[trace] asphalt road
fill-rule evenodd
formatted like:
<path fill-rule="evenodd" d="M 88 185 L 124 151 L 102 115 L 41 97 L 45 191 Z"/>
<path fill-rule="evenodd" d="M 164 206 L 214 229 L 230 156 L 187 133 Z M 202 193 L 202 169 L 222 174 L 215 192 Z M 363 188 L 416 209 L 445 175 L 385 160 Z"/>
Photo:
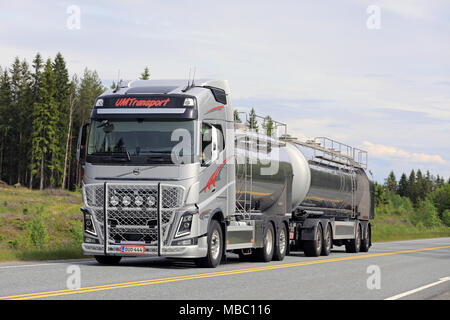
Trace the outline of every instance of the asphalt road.
<path fill-rule="evenodd" d="M 450 299 L 450 238 L 431 239 L 378 243 L 374 244 L 368 253 L 347 254 L 342 247 L 336 247 L 329 256 L 314 258 L 304 256 L 302 252 L 294 253 L 280 262 L 263 263 L 249 262 L 240 262 L 237 255 L 229 254 L 227 262 L 214 269 L 202 269 L 187 261 L 178 261 L 156 258 L 126 258 L 117 266 L 100 266 L 92 259 L 18 263 L 0 263 L 0 299 L 10 298 L 17 299 L 190 299 L 198 300 L 219 299 L 243 300 L 254 299 L 394 299 Z M 76 280 L 79 273 L 81 289 L 74 289 L 70 286 L 79 284 Z"/>

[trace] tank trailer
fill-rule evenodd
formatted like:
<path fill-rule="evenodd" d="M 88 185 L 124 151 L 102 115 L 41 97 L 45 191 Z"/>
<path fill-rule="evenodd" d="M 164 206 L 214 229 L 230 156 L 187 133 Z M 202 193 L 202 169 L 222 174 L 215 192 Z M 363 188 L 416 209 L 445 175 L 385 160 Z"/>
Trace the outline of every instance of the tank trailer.
<path fill-rule="evenodd" d="M 201 267 L 217 267 L 226 257 L 226 252 L 237 253 L 241 259 L 262 261 L 281 260 L 292 251 L 303 251 L 306 256 L 329 255 L 333 246 L 344 246 L 347 253 L 367 252 L 371 245 L 371 221 L 374 217 L 374 185 L 367 175 L 367 152 L 324 137 L 301 141 L 287 134 L 287 125 L 274 121 L 275 132 L 285 132 L 268 136 L 251 127 L 252 121 L 236 122 L 228 82 L 223 80 L 197 80 L 197 84 L 184 81 L 137 80 L 108 91 L 97 97 L 90 116 L 90 122 L 83 125 L 78 138 L 77 157 L 83 172 L 83 196 L 84 240 L 82 247 L 85 255 L 93 255 L 101 264 L 117 264 L 122 257 L 142 257 L 153 256 L 186 259 L 192 259 Z"/>

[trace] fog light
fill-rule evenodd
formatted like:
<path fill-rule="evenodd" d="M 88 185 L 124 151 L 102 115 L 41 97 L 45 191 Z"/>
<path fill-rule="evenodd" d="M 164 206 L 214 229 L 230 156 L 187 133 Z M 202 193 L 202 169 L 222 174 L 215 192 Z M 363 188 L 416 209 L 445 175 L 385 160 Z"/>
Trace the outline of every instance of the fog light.
<path fill-rule="evenodd" d="M 144 202 L 144 200 L 141 196 L 137 196 L 135 199 L 135 203 L 137 206 L 141 206 Z"/>
<path fill-rule="evenodd" d="M 149 196 L 147 200 L 148 205 L 152 207 L 156 204 L 156 200 L 154 196 Z"/>
<path fill-rule="evenodd" d="M 110 204 L 113 206 L 117 206 L 119 202 L 119 198 L 116 196 L 112 196 L 110 199 Z"/>
<path fill-rule="evenodd" d="M 129 206 L 131 203 L 131 198 L 128 196 L 124 196 L 122 200 L 122 204 L 125 206 Z"/>

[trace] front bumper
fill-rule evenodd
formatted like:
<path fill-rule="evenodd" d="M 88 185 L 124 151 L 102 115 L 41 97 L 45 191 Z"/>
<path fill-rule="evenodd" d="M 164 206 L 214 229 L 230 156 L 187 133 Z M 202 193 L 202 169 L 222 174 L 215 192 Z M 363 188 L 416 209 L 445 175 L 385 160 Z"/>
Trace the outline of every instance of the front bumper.
<path fill-rule="evenodd" d="M 206 236 L 198 238 L 197 245 L 181 246 L 162 246 L 160 250 L 160 255 L 158 255 L 158 246 L 145 246 L 144 254 L 132 255 L 134 254 L 125 254 L 121 253 L 121 245 L 116 245 L 108 244 L 108 255 L 114 256 L 133 257 L 155 257 L 159 256 L 163 257 L 184 258 L 201 258 L 207 256 L 207 237 Z M 85 255 L 105 255 L 104 246 L 100 244 L 83 243 L 82 248 Z M 140 244 L 135 244 L 140 246 Z"/>

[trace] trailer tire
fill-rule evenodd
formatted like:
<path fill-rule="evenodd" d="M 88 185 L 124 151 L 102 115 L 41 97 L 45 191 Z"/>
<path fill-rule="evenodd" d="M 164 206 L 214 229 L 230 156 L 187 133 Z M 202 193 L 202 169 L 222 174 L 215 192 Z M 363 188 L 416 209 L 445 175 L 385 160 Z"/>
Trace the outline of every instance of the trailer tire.
<path fill-rule="evenodd" d="M 254 253 L 255 260 L 261 262 L 268 262 L 272 260 L 274 254 L 275 242 L 275 235 L 273 226 L 271 222 L 267 222 L 264 231 L 263 243 L 263 247 L 261 248 L 257 248 Z"/>
<path fill-rule="evenodd" d="M 327 256 L 330 254 L 332 243 L 332 233 L 331 226 L 328 224 L 325 232 L 322 246 L 321 255 L 326 256 Z"/>
<path fill-rule="evenodd" d="M 367 225 L 364 239 L 361 242 L 360 252 L 368 252 L 370 247 L 371 241 L 371 230 L 370 225 Z"/>
<path fill-rule="evenodd" d="M 273 257 L 274 262 L 275 261 L 282 261 L 284 258 L 286 254 L 289 243 L 289 238 L 286 226 L 283 222 L 280 227 L 280 228 L 277 239 L 278 239 Z"/>
<path fill-rule="evenodd" d="M 197 259 L 195 259 L 195 262 L 198 267 L 209 268 L 215 268 L 220 264 L 223 252 L 223 239 L 224 241 L 222 229 L 220 223 L 216 220 L 211 220 L 207 236 L 208 248 L 206 257 Z"/>
<path fill-rule="evenodd" d="M 347 253 L 356 253 L 360 252 L 361 244 L 361 237 L 362 235 L 361 226 L 359 223 L 357 228 L 358 228 L 355 239 L 348 240 L 346 244 L 345 243 L 345 248 Z"/>
<path fill-rule="evenodd" d="M 122 258 L 121 256 L 103 256 L 95 255 L 94 257 L 99 264 L 106 265 L 118 265 Z"/>
<path fill-rule="evenodd" d="M 303 244 L 303 248 L 305 256 L 314 257 L 320 256 L 322 249 L 323 238 L 322 227 L 320 223 L 317 226 L 314 240 L 305 240 Z"/>

